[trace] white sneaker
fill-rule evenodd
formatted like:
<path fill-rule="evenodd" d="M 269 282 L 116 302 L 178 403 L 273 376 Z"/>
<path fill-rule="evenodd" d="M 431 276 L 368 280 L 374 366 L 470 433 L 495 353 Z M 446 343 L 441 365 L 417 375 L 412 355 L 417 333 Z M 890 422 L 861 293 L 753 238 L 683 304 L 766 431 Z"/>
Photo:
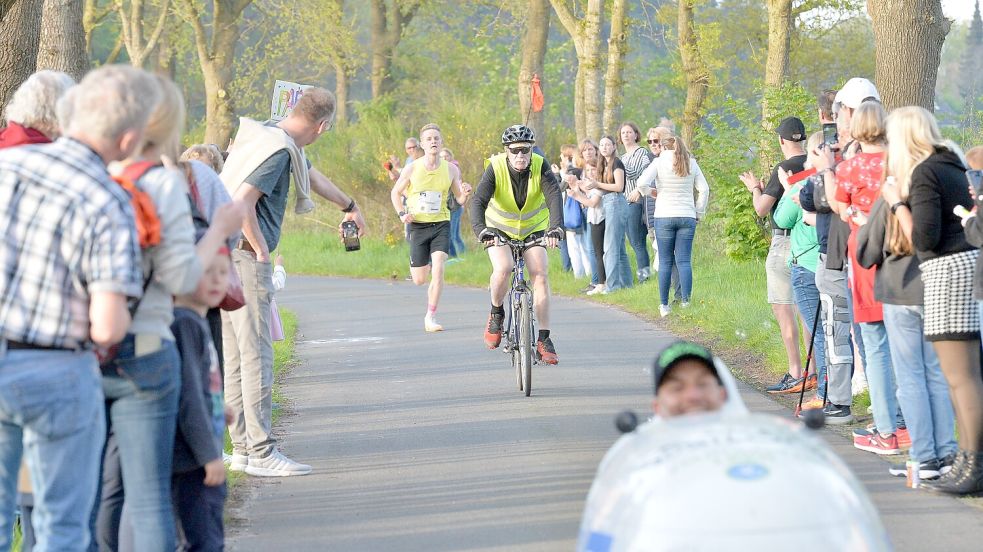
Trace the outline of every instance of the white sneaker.
<path fill-rule="evenodd" d="M 279 450 L 275 449 L 270 455 L 264 458 L 249 458 L 248 463 L 244 470 L 247 474 L 260 477 L 280 477 L 304 475 L 311 473 L 311 466 L 299 463 L 292 460 L 283 455 Z"/>
<path fill-rule="evenodd" d="M 682 302 L 681 303 L 681 308 L 683 308 L 685 309 L 690 307 L 690 302 L 686 301 Z"/>
<path fill-rule="evenodd" d="M 428 314 L 425 318 L 425 332 L 438 332 L 443 331 L 443 327 L 438 323 L 433 315 Z"/>
<path fill-rule="evenodd" d="M 229 471 L 242 472 L 246 469 L 248 462 L 248 456 L 240 454 L 227 454 L 223 452 L 223 462 L 228 466 Z"/>
<path fill-rule="evenodd" d="M 589 296 L 599 294 L 607 294 L 607 289 L 605 284 L 598 284 L 593 288 L 585 294 Z"/>
<path fill-rule="evenodd" d="M 671 309 L 670 306 L 666 305 L 660 305 L 659 309 L 661 317 L 665 317 L 669 315 L 671 313 Z"/>

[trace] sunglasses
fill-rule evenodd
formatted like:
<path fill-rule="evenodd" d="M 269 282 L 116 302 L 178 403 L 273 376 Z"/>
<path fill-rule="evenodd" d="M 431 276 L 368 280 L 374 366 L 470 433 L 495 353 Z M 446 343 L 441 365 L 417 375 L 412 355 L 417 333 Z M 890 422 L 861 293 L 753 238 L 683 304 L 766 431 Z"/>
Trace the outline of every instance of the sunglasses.
<path fill-rule="evenodd" d="M 515 155 L 524 154 L 529 154 L 532 148 L 527 146 L 525 147 L 511 147 L 507 148 L 509 152 Z"/>
<path fill-rule="evenodd" d="M 649 145 L 656 145 L 660 144 L 660 140 L 658 139 L 648 139 L 647 141 Z"/>

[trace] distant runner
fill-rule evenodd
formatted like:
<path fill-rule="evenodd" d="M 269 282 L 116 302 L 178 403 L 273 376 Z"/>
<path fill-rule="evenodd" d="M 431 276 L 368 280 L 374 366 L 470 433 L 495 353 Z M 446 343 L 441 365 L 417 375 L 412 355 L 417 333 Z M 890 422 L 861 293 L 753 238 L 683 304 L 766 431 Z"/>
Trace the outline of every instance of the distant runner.
<path fill-rule="evenodd" d="M 424 321 L 425 332 L 441 332 L 443 328 L 436 320 L 435 315 L 443 286 L 444 267 L 448 254 L 450 239 L 450 212 L 447 206 L 447 193 L 452 192 L 458 203 L 465 205 L 471 192 L 471 186 L 462 182 L 460 171 L 457 166 L 441 159 L 439 155 L 443 145 L 440 129 L 436 124 L 430 123 L 421 128 L 420 141 L 425 155 L 403 168 L 391 192 L 392 204 L 402 222 L 408 225 L 408 242 L 410 246 L 410 268 L 413 281 L 416 285 L 424 285 L 429 272 L 428 309 Z M 402 203 L 404 194 L 407 199 L 405 210 Z"/>

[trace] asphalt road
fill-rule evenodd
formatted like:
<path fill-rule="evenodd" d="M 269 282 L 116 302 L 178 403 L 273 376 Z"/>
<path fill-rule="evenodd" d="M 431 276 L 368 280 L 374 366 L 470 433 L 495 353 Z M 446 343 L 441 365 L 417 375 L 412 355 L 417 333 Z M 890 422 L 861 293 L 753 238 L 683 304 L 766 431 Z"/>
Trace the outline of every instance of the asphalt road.
<path fill-rule="evenodd" d="M 554 337 L 561 364 L 534 367 L 532 397 L 526 398 L 518 390 L 507 355 L 485 349 L 480 339 L 489 301 L 483 290 L 453 288 L 446 290 L 437 317 L 447 330 L 436 334 L 424 333 L 425 291 L 408 283 L 292 277 L 277 301 L 298 314 L 297 365 L 282 384 L 290 403 L 277 431 L 283 452 L 314 467 L 311 476 L 246 480 L 228 530 L 229 549 L 245 551 L 502 550 L 570 550 L 574 547 L 584 500 L 599 460 L 618 435 L 612 424 L 615 413 L 627 408 L 646 413 L 650 407 L 650 358 L 671 336 L 654 325 L 614 309 L 577 300 L 557 299 L 553 307 Z M 885 460 L 853 448 L 844 437 L 828 432 L 827 439 L 868 487 L 898 550 L 979 550 L 983 547 L 983 511 L 961 501 L 906 489 L 901 479 L 889 477 Z M 788 416 L 788 410 L 748 387 L 742 391 L 750 408 Z M 805 514 L 817 506 L 804 495 L 798 508 Z"/>

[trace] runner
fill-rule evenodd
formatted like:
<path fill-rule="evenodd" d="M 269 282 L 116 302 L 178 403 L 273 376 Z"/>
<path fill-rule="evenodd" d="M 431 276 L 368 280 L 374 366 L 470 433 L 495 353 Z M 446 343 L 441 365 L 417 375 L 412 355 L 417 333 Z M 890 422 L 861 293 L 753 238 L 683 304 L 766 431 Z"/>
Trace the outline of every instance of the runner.
<path fill-rule="evenodd" d="M 492 156 L 475 192 L 475 200 L 469 208 L 473 229 L 479 240 L 486 243 L 493 270 L 490 278 L 491 312 L 484 336 L 485 344 L 492 350 L 500 345 L 504 313 L 503 303 L 513 262 L 509 246 L 490 244 L 496 236 L 522 240 L 546 236 L 547 247 L 555 247 L 563 237 L 561 192 L 548 163 L 538 154 L 531 152 L 536 139 L 531 129 L 523 125 L 514 125 L 507 128 L 501 137 L 505 152 Z M 558 359 L 550 337 L 548 263 L 546 251 L 544 247 L 533 247 L 524 252 L 524 260 L 533 284 L 534 310 L 540 328 L 537 340 L 537 357 L 546 364 L 558 364 Z"/>
<path fill-rule="evenodd" d="M 428 308 L 424 323 L 426 332 L 441 332 L 444 328 L 436 321 L 435 316 L 443 285 L 444 266 L 447 259 L 450 239 L 450 212 L 447 206 L 447 193 L 452 192 L 459 203 L 465 205 L 472 188 L 462 181 L 460 171 L 457 166 L 441 159 L 439 155 L 443 145 L 440 130 L 436 124 L 430 123 L 421 128 L 420 141 L 426 155 L 403 168 L 391 193 L 392 204 L 402 222 L 408 225 L 408 242 L 410 246 L 410 268 L 413 281 L 416 285 L 424 285 L 429 272 L 431 277 L 428 292 Z M 405 211 L 402 203 L 404 194 L 407 199 Z"/>

